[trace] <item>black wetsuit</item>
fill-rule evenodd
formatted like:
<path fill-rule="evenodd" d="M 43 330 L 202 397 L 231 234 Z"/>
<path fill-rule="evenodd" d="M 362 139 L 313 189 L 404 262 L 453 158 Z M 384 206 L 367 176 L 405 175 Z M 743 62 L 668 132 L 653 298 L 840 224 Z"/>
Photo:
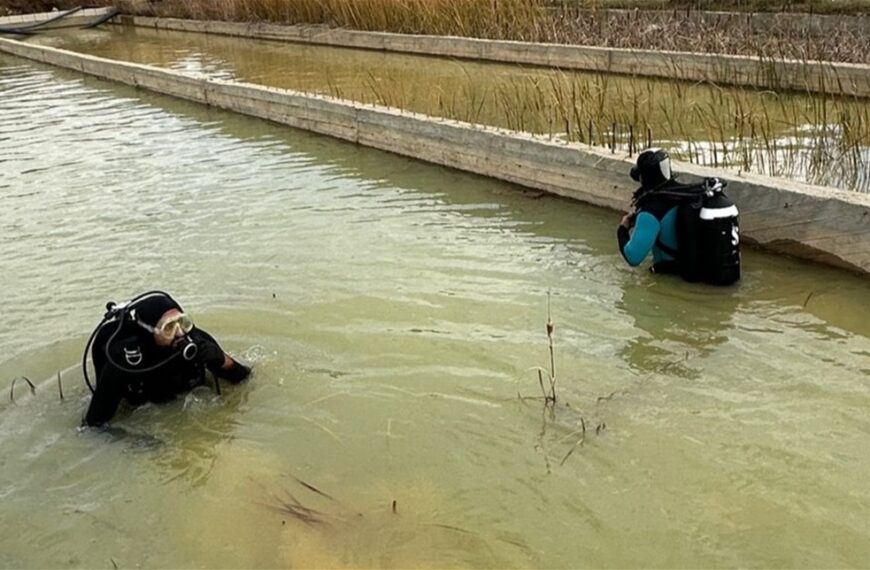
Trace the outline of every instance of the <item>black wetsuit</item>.
<path fill-rule="evenodd" d="M 225 354 L 213 337 L 203 330 L 194 328 L 187 337 L 197 345 L 197 357 L 188 362 L 175 348 L 158 346 L 150 333 L 134 326 L 126 326 L 112 338 L 116 326 L 109 322 L 96 338 L 92 353 L 97 381 L 95 390 L 84 420 L 87 425 L 94 426 L 102 425 L 111 419 L 122 399 L 135 406 L 148 402 L 165 402 L 203 383 L 206 368 L 217 376 L 235 383 L 242 382 L 249 374 L 251 369 L 234 361 L 232 367 L 224 369 Z M 152 367 L 168 359 L 166 363 L 153 370 L 141 372 L 132 372 Z M 111 360 L 107 359 L 105 352 L 106 343 L 111 339 L 109 353 Z"/>

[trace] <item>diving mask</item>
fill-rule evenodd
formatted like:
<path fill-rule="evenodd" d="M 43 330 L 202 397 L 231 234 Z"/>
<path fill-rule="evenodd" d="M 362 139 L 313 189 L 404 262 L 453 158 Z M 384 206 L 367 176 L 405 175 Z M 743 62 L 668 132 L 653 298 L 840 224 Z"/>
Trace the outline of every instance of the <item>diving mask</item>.
<path fill-rule="evenodd" d="M 172 339 L 180 335 L 186 335 L 194 328 L 194 324 L 191 318 L 187 315 L 183 313 L 179 313 L 158 323 L 158 326 L 154 327 L 140 321 L 137 321 L 140 326 L 145 329 L 154 334 L 167 339 Z"/>

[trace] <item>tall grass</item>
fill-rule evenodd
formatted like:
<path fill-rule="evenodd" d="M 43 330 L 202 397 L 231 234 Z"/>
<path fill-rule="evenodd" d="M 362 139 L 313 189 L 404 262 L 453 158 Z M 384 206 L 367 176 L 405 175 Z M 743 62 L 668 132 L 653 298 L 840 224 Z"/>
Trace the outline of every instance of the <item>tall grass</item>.
<path fill-rule="evenodd" d="M 870 102 L 821 94 L 797 95 L 624 77 L 527 69 L 489 82 L 473 71 L 462 71 L 447 79 L 421 82 L 398 74 L 377 74 L 368 70 L 361 86 L 345 78 L 342 83 L 334 78 L 324 82 L 328 94 L 474 123 L 545 135 L 550 138 L 599 146 L 614 152 L 634 154 L 653 144 L 669 148 L 676 157 L 687 162 L 798 179 L 817 184 L 870 193 Z"/>
<path fill-rule="evenodd" d="M 318 24 L 362 30 L 417 34 L 426 34 L 533 40 L 539 37 L 537 27 L 543 16 L 543 8 L 540 0 L 166 0 L 143 7 L 133 2 L 118 2 L 122 8 L 134 11 L 147 11 L 159 16 L 236 21 L 264 21 L 291 24 Z"/>
<path fill-rule="evenodd" d="M 659 12 L 639 11 L 616 14 L 603 11 L 577 10 L 577 3 L 569 0 L 554 3 L 546 0 L 164 0 L 154 3 L 143 3 L 137 0 L 116 0 L 124 11 L 160 16 L 235 21 L 263 21 L 287 24 L 314 24 L 362 30 L 415 34 L 450 35 L 495 39 L 635 48 L 728 53 L 778 58 L 821 60 L 870 63 L 870 36 L 844 27 L 822 36 L 814 36 L 792 26 L 784 25 L 757 29 L 749 18 L 724 18 L 711 21 L 688 17 L 684 11 Z"/>

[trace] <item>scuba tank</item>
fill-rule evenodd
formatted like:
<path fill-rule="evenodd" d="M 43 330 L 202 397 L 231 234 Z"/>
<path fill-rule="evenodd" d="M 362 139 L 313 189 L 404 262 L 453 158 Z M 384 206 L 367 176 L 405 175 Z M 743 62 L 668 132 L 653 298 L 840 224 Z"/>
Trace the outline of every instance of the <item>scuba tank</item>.
<path fill-rule="evenodd" d="M 731 285 L 740 279 L 740 258 L 738 209 L 723 191 L 725 185 L 716 178 L 705 180 L 705 190 L 698 218 L 699 231 L 698 236 L 703 252 L 702 270 L 705 282 L 715 285 Z"/>

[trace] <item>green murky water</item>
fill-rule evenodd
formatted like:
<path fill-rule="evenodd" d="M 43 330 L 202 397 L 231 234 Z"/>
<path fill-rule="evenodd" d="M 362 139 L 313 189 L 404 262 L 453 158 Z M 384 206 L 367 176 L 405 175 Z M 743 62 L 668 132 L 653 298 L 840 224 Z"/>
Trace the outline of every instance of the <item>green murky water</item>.
<path fill-rule="evenodd" d="M 792 178 L 826 186 L 870 193 L 870 101 L 794 94 L 599 74 L 567 72 L 386 53 L 302 45 L 126 27 L 114 27 L 108 30 L 70 33 L 54 37 L 40 36 L 35 40 L 104 57 L 173 68 L 177 70 L 388 105 L 439 116 L 594 143 L 601 146 L 642 148 L 649 142 L 669 148 L 681 159 L 697 163 Z"/>
<path fill-rule="evenodd" d="M 0 388 L 24 373 L 39 385 L 35 397 L 19 385 L 14 406 L 4 394 L 0 410 L 0 567 L 401 567 L 862 567 L 870 557 L 870 419 L 870 285 L 842 272 L 747 251 L 744 282 L 727 291 L 693 286 L 626 267 L 615 249 L 615 213 L 524 192 L 507 185 L 0 56 L 0 244 L 2 248 Z M 108 300 L 121 300 L 152 287 L 166 288 L 232 352 L 255 364 L 254 379 L 217 397 L 206 387 L 175 403 L 121 413 L 112 434 L 77 430 L 89 397 L 77 367 L 83 345 Z M 553 411 L 516 395 L 535 396 L 539 390 L 533 367 L 547 363 L 547 290 L 552 296 L 559 402 Z M 320 513 L 321 523 L 306 524 L 281 510 L 294 500 Z M 66 399 L 60 402 L 54 378 L 61 369 Z M 586 442 L 579 447 L 581 417 L 587 426 Z M 334 499 L 315 494 L 299 481 L 313 485 Z"/>

